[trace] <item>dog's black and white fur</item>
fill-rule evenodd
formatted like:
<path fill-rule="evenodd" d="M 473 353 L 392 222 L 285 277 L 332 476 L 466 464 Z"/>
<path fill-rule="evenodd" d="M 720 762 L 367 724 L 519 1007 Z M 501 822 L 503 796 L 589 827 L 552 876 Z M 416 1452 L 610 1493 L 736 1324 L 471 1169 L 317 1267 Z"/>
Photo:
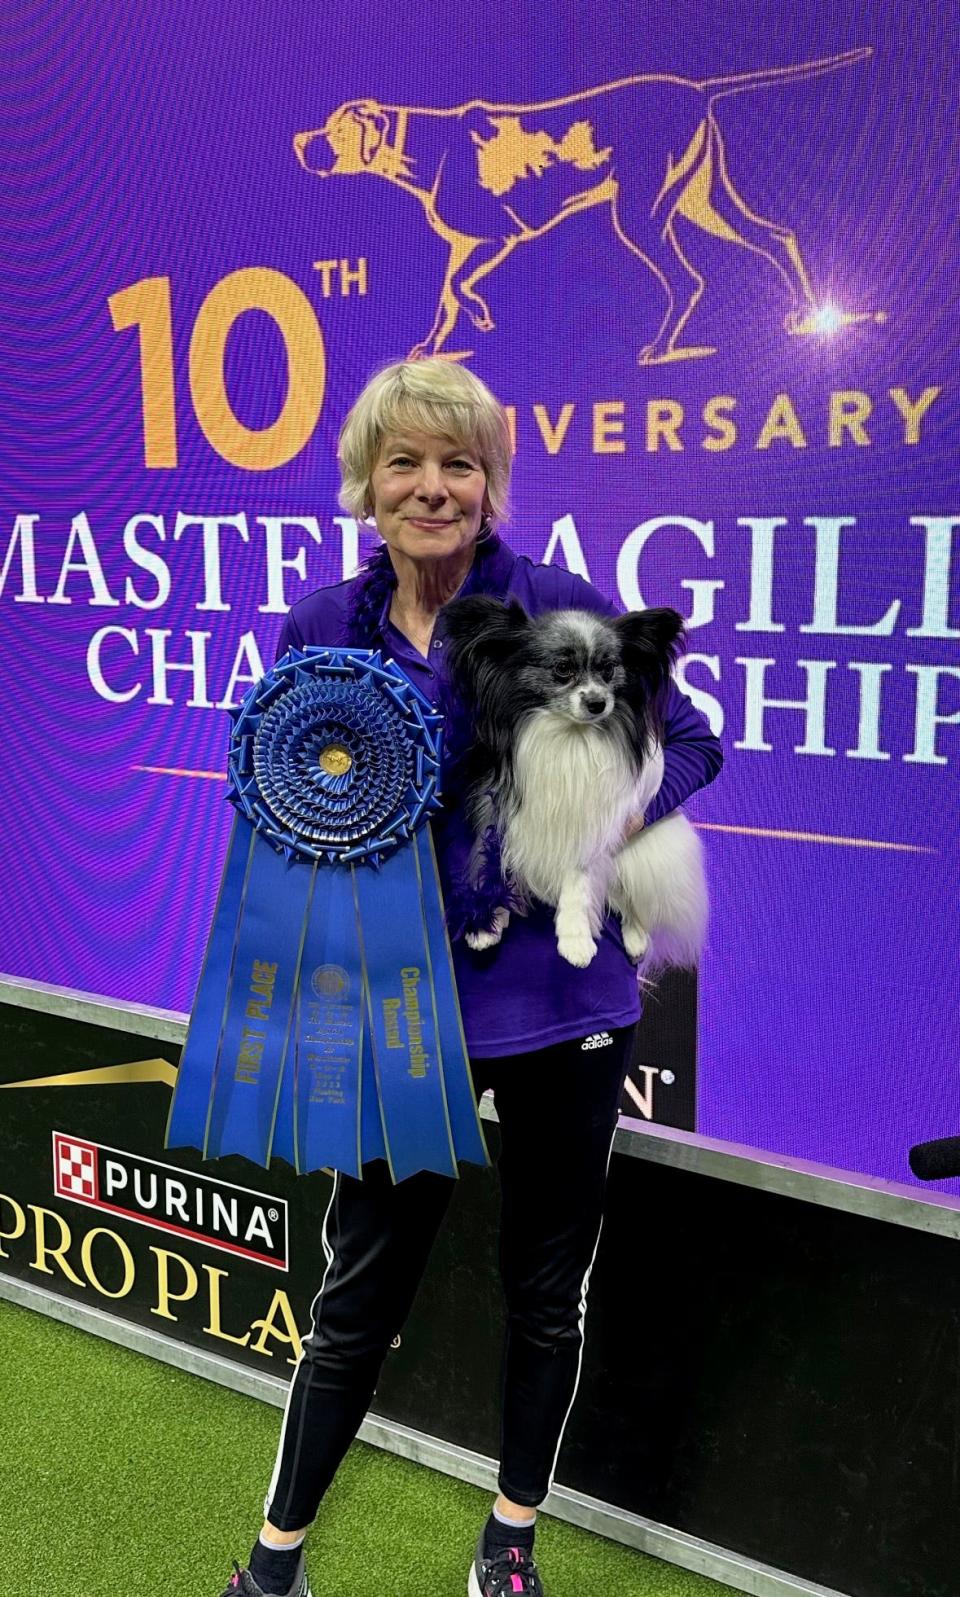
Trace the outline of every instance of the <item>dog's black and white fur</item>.
<path fill-rule="evenodd" d="M 475 717 L 476 740 L 468 756 L 468 812 L 474 837 L 468 876 L 476 910 L 466 940 L 477 950 L 497 944 L 508 924 L 511 907 L 523 911 L 532 896 L 553 907 L 559 953 L 573 965 L 584 968 L 594 959 L 605 904 L 620 914 L 626 951 L 640 963 L 640 981 L 669 966 L 695 966 L 704 943 L 709 909 L 701 844 L 688 819 L 677 809 L 623 842 L 626 821 L 648 806 L 663 780 L 662 719 L 656 704 L 684 640 L 682 617 L 672 609 L 652 609 L 609 619 L 585 610 L 548 611 L 532 619 L 518 603 L 477 596 L 452 601 L 444 610 L 453 687 Z M 488 880 L 498 855 L 500 887 Z"/>

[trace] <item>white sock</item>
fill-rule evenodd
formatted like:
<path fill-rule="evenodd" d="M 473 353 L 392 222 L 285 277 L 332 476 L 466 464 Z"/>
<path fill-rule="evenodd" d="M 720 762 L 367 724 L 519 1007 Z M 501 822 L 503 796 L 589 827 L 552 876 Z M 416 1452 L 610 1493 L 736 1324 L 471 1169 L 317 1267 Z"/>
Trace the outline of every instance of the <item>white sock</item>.
<path fill-rule="evenodd" d="M 536 1513 L 534 1512 L 530 1518 L 521 1520 L 514 1518 L 505 1516 L 499 1513 L 495 1505 L 492 1510 L 494 1518 L 500 1523 L 506 1526 L 528 1526 L 534 1524 L 536 1520 Z"/>
<path fill-rule="evenodd" d="M 295 1542 L 281 1544 L 266 1540 L 261 1532 L 258 1538 L 260 1544 L 271 1552 L 282 1553 L 292 1551 L 303 1545 L 306 1537 L 306 1533 Z"/>

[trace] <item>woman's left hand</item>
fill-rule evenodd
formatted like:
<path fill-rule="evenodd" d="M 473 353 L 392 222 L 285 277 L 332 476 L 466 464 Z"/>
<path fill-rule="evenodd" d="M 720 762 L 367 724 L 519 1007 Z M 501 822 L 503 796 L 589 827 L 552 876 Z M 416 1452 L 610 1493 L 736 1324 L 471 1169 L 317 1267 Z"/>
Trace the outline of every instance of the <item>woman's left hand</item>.
<path fill-rule="evenodd" d="M 645 824 L 645 817 L 643 812 L 639 812 L 628 820 L 625 827 L 622 842 L 624 843 L 642 830 Z"/>

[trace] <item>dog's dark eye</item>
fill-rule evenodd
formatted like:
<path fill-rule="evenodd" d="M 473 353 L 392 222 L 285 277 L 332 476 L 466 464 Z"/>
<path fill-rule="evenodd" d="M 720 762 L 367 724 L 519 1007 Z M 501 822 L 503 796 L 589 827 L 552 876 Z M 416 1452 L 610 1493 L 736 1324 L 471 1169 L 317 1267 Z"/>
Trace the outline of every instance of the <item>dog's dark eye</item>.
<path fill-rule="evenodd" d="M 615 666 L 610 663 L 604 663 L 598 669 L 597 673 L 601 680 L 605 683 L 611 682 L 615 671 Z"/>
<path fill-rule="evenodd" d="M 552 668 L 553 678 L 559 682 L 568 682 L 572 680 L 575 674 L 575 667 L 568 662 L 556 661 Z"/>

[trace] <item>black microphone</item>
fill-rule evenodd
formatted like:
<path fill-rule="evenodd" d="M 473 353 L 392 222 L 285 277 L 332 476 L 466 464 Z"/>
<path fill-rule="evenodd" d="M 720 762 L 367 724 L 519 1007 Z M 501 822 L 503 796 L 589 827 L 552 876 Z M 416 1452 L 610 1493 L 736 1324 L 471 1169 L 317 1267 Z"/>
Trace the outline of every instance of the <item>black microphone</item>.
<path fill-rule="evenodd" d="M 960 1176 L 960 1137 L 950 1137 L 922 1143 L 911 1148 L 908 1157 L 911 1170 L 915 1176 L 924 1181 L 944 1179 Z"/>

